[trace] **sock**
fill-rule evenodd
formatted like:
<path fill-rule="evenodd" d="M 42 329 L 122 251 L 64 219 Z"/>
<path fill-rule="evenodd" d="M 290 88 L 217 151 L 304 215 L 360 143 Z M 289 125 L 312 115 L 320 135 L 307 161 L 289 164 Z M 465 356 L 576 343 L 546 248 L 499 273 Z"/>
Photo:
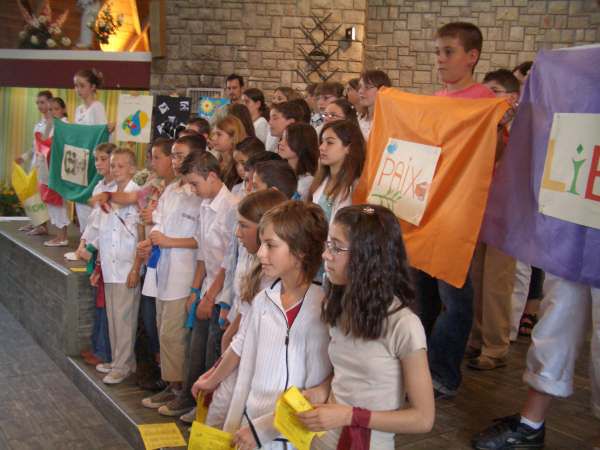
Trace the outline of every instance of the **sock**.
<path fill-rule="evenodd" d="M 543 425 L 544 421 L 539 422 L 535 422 L 530 420 L 525 417 L 521 416 L 520 421 L 520 423 L 524 424 L 535 430 L 539 430 Z"/>

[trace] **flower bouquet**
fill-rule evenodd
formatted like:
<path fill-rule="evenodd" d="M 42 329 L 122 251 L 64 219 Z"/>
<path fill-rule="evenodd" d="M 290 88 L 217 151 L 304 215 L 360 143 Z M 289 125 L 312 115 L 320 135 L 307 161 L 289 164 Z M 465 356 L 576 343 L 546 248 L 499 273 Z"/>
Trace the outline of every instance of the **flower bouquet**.
<path fill-rule="evenodd" d="M 27 10 L 23 5 L 20 0 L 17 0 L 17 4 L 26 23 L 25 27 L 19 34 L 19 48 L 34 49 L 48 49 L 61 47 L 66 48 L 71 47 L 71 40 L 62 34 L 62 27 L 66 20 L 68 15 L 67 9 L 54 20 L 52 20 L 52 11 L 48 0 L 44 2 L 39 14 L 36 15 Z"/>
<path fill-rule="evenodd" d="M 112 4 L 108 2 L 99 13 L 95 21 L 88 22 L 87 25 L 94 34 L 99 43 L 104 44 L 108 44 L 110 36 L 115 34 L 123 24 L 123 14 L 120 14 L 115 17 L 112 12 L 111 8 Z"/>

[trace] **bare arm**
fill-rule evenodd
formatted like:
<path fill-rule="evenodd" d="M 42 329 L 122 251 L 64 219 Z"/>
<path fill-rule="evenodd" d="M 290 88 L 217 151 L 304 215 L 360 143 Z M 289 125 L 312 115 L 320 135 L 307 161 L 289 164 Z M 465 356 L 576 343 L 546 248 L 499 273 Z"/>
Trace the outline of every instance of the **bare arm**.
<path fill-rule="evenodd" d="M 418 350 L 405 357 L 401 362 L 405 388 L 408 395 L 410 406 L 405 409 L 390 411 L 372 411 L 369 423 L 369 428 L 385 432 L 409 434 L 424 433 L 430 431 L 433 425 L 435 413 L 435 408 L 432 383 L 427 361 L 427 354 L 425 350 Z M 312 431 L 322 431 L 352 425 L 352 406 L 337 404 L 315 404 L 315 409 L 298 415 L 299 419 Z"/>

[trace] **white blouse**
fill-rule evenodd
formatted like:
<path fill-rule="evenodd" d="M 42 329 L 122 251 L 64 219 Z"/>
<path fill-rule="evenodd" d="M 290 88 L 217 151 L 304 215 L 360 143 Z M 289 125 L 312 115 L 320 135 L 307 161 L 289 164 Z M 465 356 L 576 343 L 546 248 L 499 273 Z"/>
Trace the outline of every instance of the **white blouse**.
<path fill-rule="evenodd" d="M 253 122 L 256 137 L 264 143 L 266 143 L 269 132 L 269 126 L 268 121 L 262 116 L 258 118 Z"/>
<path fill-rule="evenodd" d="M 77 107 L 75 113 L 75 122 L 73 122 L 77 124 L 90 125 L 102 125 L 108 123 L 104 105 L 100 102 L 96 100 L 90 106 L 86 108 L 85 104 L 82 104 Z"/>

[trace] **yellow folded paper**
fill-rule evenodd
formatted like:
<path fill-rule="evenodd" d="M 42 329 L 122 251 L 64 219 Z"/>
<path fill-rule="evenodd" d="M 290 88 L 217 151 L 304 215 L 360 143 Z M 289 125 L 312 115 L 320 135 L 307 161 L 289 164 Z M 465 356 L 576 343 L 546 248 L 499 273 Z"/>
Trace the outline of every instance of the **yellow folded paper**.
<path fill-rule="evenodd" d="M 168 447 L 178 447 L 185 446 L 186 444 L 181 432 L 175 423 L 167 423 L 163 424 L 153 424 L 139 425 L 138 427 L 146 450 L 153 450 Z"/>
<path fill-rule="evenodd" d="M 208 413 L 208 406 L 205 405 L 205 395 L 207 395 L 203 392 L 199 392 L 197 399 L 196 419 L 195 420 L 200 423 L 204 424 Z"/>
<path fill-rule="evenodd" d="M 190 437 L 188 446 L 188 450 L 234 450 L 235 448 L 232 444 L 233 438 L 232 434 L 207 426 L 194 420 L 190 433 Z"/>
<path fill-rule="evenodd" d="M 274 425 L 277 430 L 294 446 L 299 450 L 309 450 L 311 442 L 315 435 L 322 435 L 323 432 L 316 433 L 309 430 L 297 419 L 296 414 L 302 412 L 309 411 L 313 408 L 309 401 L 305 398 L 297 387 L 292 386 L 280 396 L 276 403 Z"/>

